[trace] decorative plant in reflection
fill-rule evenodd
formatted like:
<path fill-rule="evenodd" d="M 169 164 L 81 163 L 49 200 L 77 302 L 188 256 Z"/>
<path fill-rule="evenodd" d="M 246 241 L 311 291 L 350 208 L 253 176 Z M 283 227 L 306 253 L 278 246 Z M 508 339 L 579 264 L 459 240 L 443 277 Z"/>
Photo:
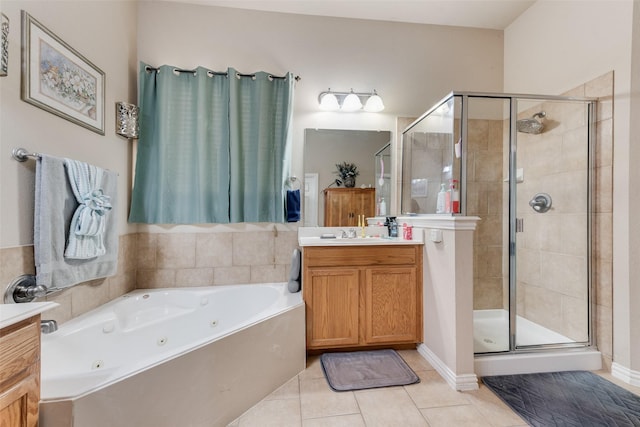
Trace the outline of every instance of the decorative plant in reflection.
<path fill-rule="evenodd" d="M 343 162 L 336 165 L 337 171 L 335 172 L 341 179 L 345 187 L 354 187 L 355 185 L 356 178 L 359 174 L 359 172 L 355 163 Z"/>

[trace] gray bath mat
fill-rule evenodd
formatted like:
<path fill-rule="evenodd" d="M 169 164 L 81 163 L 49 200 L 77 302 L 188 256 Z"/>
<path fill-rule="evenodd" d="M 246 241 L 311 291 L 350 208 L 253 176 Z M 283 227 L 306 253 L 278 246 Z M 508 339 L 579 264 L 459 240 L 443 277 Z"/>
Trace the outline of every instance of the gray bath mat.
<path fill-rule="evenodd" d="M 421 381 L 415 373 L 406 363 L 395 350 L 376 350 L 374 351 L 365 351 L 334 353 L 324 353 L 321 357 L 321 365 L 330 386 L 334 391 L 345 391 L 413 384 Z"/>
<path fill-rule="evenodd" d="M 530 425 L 535 427 L 570 426 L 580 427 L 591 426 L 640 426 L 640 397 L 622 388 L 591 372 L 583 371 L 561 372 L 494 376 L 482 378 L 483 383 L 492 390 Z"/>

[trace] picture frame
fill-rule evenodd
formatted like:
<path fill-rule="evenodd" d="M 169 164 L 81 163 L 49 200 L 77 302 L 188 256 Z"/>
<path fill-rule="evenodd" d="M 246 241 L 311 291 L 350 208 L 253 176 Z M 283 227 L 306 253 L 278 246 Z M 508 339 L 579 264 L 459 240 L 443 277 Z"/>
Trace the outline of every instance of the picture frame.
<path fill-rule="evenodd" d="M 9 19 L 4 13 L 0 13 L 0 77 L 8 76 L 8 52 L 9 48 L 8 44 L 9 30 Z"/>
<path fill-rule="evenodd" d="M 22 9 L 22 69 L 21 98 L 26 102 L 102 135 L 105 134 L 104 118 L 105 114 L 105 73 Z"/>

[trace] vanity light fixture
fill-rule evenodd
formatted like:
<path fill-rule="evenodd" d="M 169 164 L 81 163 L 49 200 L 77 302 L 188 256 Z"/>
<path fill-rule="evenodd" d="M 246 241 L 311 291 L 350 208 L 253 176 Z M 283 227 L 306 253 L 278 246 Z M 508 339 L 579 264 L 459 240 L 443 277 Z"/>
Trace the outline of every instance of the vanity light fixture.
<path fill-rule="evenodd" d="M 357 111 L 376 112 L 380 112 L 385 108 L 382 100 L 376 91 L 365 93 L 354 92 L 352 88 L 350 92 L 337 92 L 333 91 L 329 90 L 320 93 L 318 99 L 319 104 L 321 109 L 325 111 L 334 111 L 353 112 Z"/>
<path fill-rule="evenodd" d="M 381 97 L 377 93 L 374 89 L 373 95 L 368 98 L 364 106 L 364 110 L 368 112 L 379 112 L 385 109 L 384 104 Z"/>
<path fill-rule="evenodd" d="M 324 92 L 320 95 L 319 99 L 320 109 L 327 111 L 336 111 L 340 109 L 340 105 L 337 98 L 335 94 L 330 92 Z"/>
<path fill-rule="evenodd" d="M 353 92 L 352 88 L 351 91 L 344 99 L 342 105 L 342 111 L 349 112 L 357 111 L 361 109 L 363 105 L 358 96 Z"/>

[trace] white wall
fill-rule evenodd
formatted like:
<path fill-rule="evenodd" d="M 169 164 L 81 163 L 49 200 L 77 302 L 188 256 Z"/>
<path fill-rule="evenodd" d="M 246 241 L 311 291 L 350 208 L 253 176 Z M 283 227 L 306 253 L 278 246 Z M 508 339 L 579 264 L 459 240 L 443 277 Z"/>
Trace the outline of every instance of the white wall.
<path fill-rule="evenodd" d="M 452 90 L 502 91 L 502 31 L 371 21 L 262 12 L 164 2 L 141 1 L 139 8 L 138 49 L 140 60 L 155 65 L 169 64 L 186 68 L 201 65 L 214 70 L 225 70 L 229 66 L 246 73 L 261 70 L 279 74 L 289 71 L 303 78 L 296 86 L 293 124 L 294 140 L 292 175 L 303 176 L 303 152 L 304 128 L 362 129 L 395 131 L 395 116 L 418 116 Z M 376 89 L 383 98 L 386 106 L 384 114 L 360 113 L 345 114 L 320 112 L 317 107 L 317 95 L 329 87 L 334 90 L 363 92 Z"/>
<path fill-rule="evenodd" d="M 32 151 L 85 161 L 119 172 L 117 211 L 120 235 L 134 229 L 126 223 L 129 201 L 131 151 L 129 142 L 115 134 L 115 101 L 136 102 L 135 72 L 137 68 L 136 47 L 136 6 L 134 1 L 17 1 L 3 0 L 0 9 L 10 20 L 8 76 L 0 78 L 0 248 L 33 244 L 33 216 L 35 165 L 33 160 L 23 163 L 13 160 L 10 154 L 12 149 L 20 146 Z M 43 25 L 103 71 L 106 75 L 105 114 L 105 136 L 100 135 L 25 102 L 20 99 L 21 39 L 21 9 L 25 10 Z"/>
<path fill-rule="evenodd" d="M 640 274 L 637 258 L 632 256 L 631 249 L 640 247 L 640 226 L 631 213 L 640 210 L 640 199 L 629 190 L 640 185 L 637 165 L 640 160 L 640 151 L 637 147 L 638 122 L 630 113 L 638 110 L 637 89 L 640 78 L 631 74 L 631 63 L 640 59 L 638 43 L 632 46 L 632 32 L 640 29 L 637 0 L 595 0 L 587 1 L 571 0 L 563 1 L 539 0 L 505 30 L 504 71 L 505 92 L 559 94 L 604 74 L 614 69 L 614 139 L 613 278 L 614 362 L 640 372 L 640 356 L 638 332 L 632 333 L 632 324 L 638 330 L 639 319 L 634 319 L 632 313 L 640 313 L 640 301 L 635 297 L 640 291 L 640 284 L 636 279 Z"/>

